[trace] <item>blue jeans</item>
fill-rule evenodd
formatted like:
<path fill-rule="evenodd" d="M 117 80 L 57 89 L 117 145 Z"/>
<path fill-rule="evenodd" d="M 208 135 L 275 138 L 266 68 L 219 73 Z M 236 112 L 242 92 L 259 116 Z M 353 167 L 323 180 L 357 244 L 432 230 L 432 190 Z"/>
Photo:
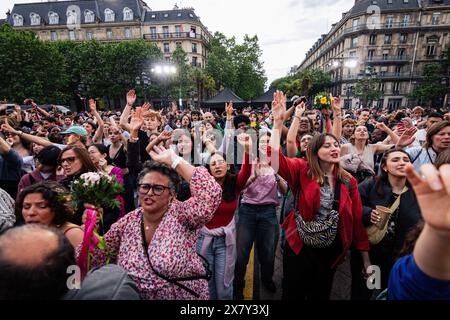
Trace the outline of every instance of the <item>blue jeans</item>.
<path fill-rule="evenodd" d="M 237 292 L 241 292 L 245 285 L 245 275 L 251 249 L 254 242 L 255 242 L 259 262 L 261 266 L 261 281 L 266 282 L 271 281 L 273 277 L 275 252 L 276 245 L 275 240 L 279 232 L 279 226 L 276 214 L 276 209 L 275 205 L 258 205 L 242 204 L 239 209 L 238 218 L 236 226 L 237 239 L 236 243 L 237 249 L 237 258 L 235 268 L 234 288 Z"/>
<path fill-rule="evenodd" d="M 233 283 L 227 289 L 224 284 L 225 267 L 226 259 L 226 248 L 225 235 L 220 237 L 213 237 L 213 238 L 206 252 L 205 257 L 209 264 L 209 267 L 212 273 L 212 276 L 208 283 L 210 298 L 212 300 L 232 300 L 233 296 Z M 204 238 L 204 236 L 200 234 L 197 243 L 197 252 L 200 253 Z"/>

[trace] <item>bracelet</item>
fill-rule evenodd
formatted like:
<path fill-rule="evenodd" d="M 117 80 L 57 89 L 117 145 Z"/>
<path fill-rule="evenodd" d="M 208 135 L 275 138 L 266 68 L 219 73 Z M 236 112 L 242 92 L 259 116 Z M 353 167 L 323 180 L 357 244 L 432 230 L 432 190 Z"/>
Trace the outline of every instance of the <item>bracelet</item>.
<path fill-rule="evenodd" d="M 298 119 L 300 122 L 301 120 L 301 118 L 299 116 L 295 115 L 293 116 Z"/>
<path fill-rule="evenodd" d="M 176 168 L 180 163 L 183 159 L 182 157 L 178 156 L 173 162 L 171 166 L 173 170 L 174 169 L 175 170 Z"/>

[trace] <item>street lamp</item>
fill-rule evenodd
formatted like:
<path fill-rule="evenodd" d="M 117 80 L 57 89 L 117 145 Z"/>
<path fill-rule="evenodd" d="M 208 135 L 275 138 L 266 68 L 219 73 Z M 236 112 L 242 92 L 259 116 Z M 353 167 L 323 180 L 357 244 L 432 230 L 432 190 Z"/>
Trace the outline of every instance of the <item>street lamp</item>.
<path fill-rule="evenodd" d="M 142 83 L 143 94 L 144 92 L 144 100 L 147 101 L 147 93 L 150 83 L 151 85 L 150 77 L 147 73 L 146 71 L 143 71 L 140 76 L 138 76 L 136 77 L 136 81 L 137 85 L 141 85 Z"/>
<path fill-rule="evenodd" d="M 344 90 L 347 98 L 346 103 L 346 108 L 349 109 L 350 109 L 351 101 L 350 103 L 350 98 L 352 94 L 353 88 L 353 86 L 346 86 L 348 87 L 344 87 Z"/>
<path fill-rule="evenodd" d="M 167 94 L 167 90 L 166 85 L 167 85 L 166 81 L 167 77 L 172 76 L 173 76 L 177 73 L 177 69 L 175 65 L 168 63 L 164 63 L 162 64 L 155 64 L 152 69 L 151 67 L 151 72 L 155 74 L 159 77 L 163 77 L 164 90 L 165 92 L 164 97 L 164 99 Z M 164 107 L 163 102 L 162 100 L 161 106 Z M 180 89 L 180 96 L 181 94 L 181 87 Z"/>

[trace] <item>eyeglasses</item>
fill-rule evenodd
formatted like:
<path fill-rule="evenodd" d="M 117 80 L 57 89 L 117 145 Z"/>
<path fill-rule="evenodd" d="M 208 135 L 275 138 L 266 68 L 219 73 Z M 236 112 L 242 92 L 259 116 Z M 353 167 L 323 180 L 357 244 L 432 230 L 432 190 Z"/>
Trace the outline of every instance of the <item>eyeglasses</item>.
<path fill-rule="evenodd" d="M 225 160 L 218 160 L 214 162 L 212 162 L 211 161 L 210 166 L 223 165 L 225 162 Z"/>
<path fill-rule="evenodd" d="M 68 162 L 66 163 L 71 164 L 75 162 L 76 159 L 77 161 L 77 157 L 66 157 L 68 158 L 60 159 L 59 164 L 60 165 L 64 164 L 64 162 Z"/>
<path fill-rule="evenodd" d="M 166 186 L 155 184 L 138 184 L 138 192 L 143 195 L 146 195 L 151 190 L 154 195 L 159 196 L 163 193 L 165 189 L 169 189 L 170 190 L 171 188 Z"/>

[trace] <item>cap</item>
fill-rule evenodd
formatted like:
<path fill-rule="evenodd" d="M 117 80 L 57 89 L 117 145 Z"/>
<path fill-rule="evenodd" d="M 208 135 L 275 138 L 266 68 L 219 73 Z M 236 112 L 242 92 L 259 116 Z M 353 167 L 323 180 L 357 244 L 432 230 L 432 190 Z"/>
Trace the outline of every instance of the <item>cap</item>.
<path fill-rule="evenodd" d="M 60 133 L 63 134 L 75 134 L 81 136 L 87 136 L 87 132 L 86 129 L 81 126 L 73 126 L 62 132 Z"/>

